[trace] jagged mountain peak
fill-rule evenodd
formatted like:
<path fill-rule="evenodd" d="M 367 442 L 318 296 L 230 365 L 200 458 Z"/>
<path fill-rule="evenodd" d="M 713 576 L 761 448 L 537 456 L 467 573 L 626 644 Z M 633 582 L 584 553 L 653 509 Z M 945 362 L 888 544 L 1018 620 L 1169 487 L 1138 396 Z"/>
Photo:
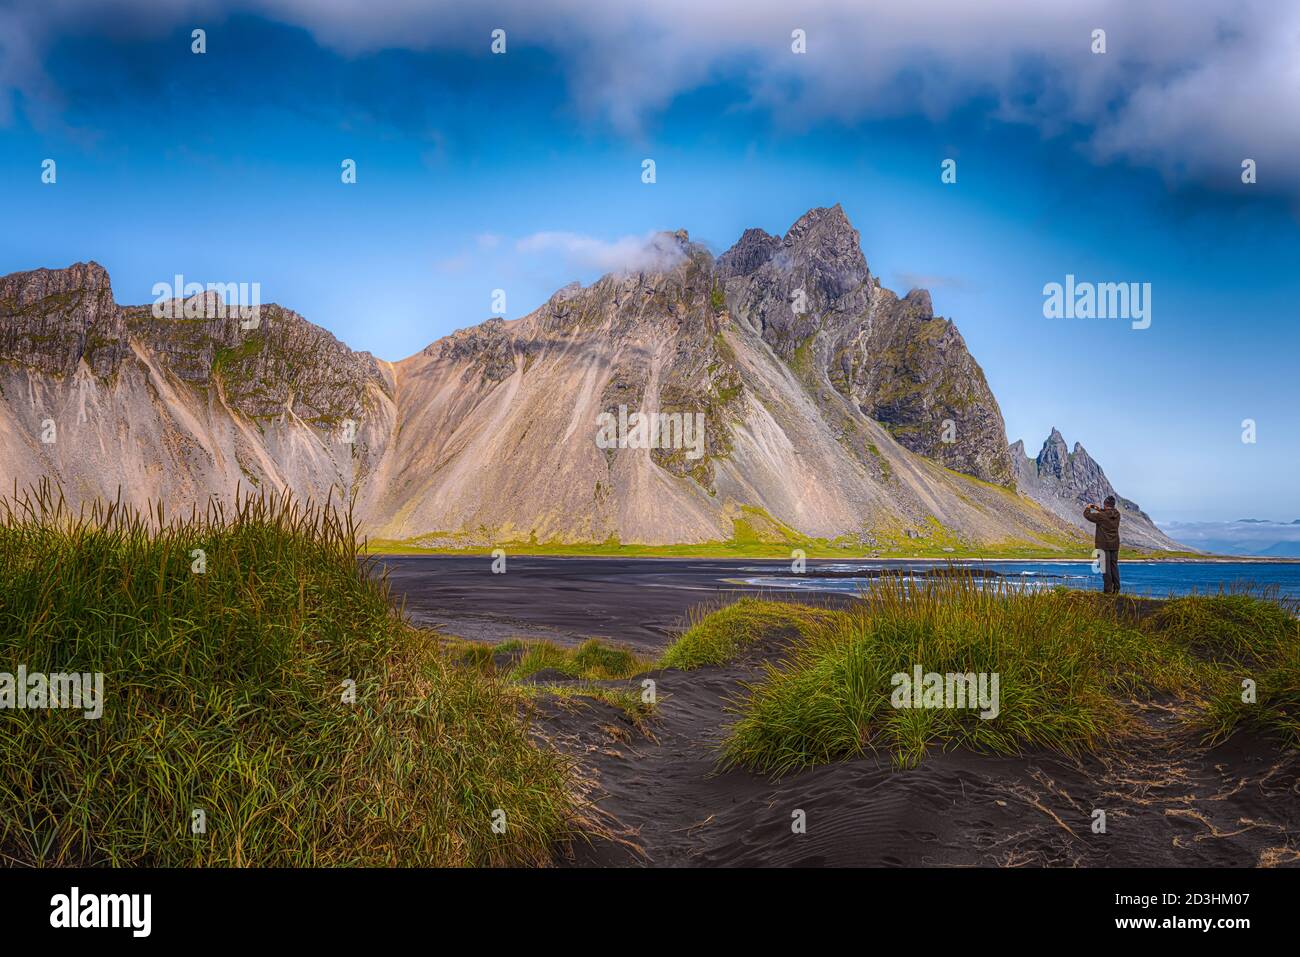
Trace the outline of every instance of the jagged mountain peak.
<path fill-rule="evenodd" d="M 838 203 L 832 207 L 812 209 L 799 218 L 786 233 L 781 246 L 791 254 L 793 268 L 803 267 L 810 273 L 819 290 L 829 299 L 836 300 L 862 287 L 871 276 L 861 248 L 860 236 Z"/>
<path fill-rule="evenodd" d="M 750 228 L 745 230 L 737 242 L 719 257 L 718 266 L 723 275 L 736 276 L 744 276 L 750 274 L 770 260 L 782 243 L 781 237 L 775 236 L 760 228 Z"/>
<path fill-rule="evenodd" d="M 808 210 L 793 223 L 785 235 L 785 240 L 792 244 L 798 242 L 807 237 L 837 237 L 846 240 L 859 241 L 859 236 L 839 202 L 829 207 L 815 207 Z"/>
<path fill-rule="evenodd" d="M 1113 494 L 1123 515 L 1120 538 L 1128 546 L 1169 550 L 1184 548 L 1158 529 L 1148 515 L 1134 502 L 1119 495 L 1101 467 L 1077 440 L 1071 453 L 1064 437 L 1054 426 L 1036 458 L 1031 459 L 1025 454 L 1023 441 L 1018 441 L 1009 447 L 1019 489 L 1065 520 L 1085 530 L 1091 527 L 1082 516 L 1083 505 L 1100 502 Z"/>
<path fill-rule="evenodd" d="M 860 246 L 860 237 L 839 205 L 806 211 L 780 239 L 760 229 L 749 229 L 717 261 L 718 274 L 727 285 L 727 301 L 732 310 L 759 331 L 779 355 L 788 359 L 826 322 L 839 326 L 865 315 L 871 304 L 870 274 Z"/>
<path fill-rule="evenodd" d="M 828 207 L 813 207 L 806 211 L 791 225 L 786 234 L 786 239 L 796 241 L 799 237 L 815 232 L 826 234 L 840 233 L 847 238 L 857 234 L 840 203 L 836 203 Z"/>
<path fill-rule="evenodd" d="M 66 267 L 42 267 L 13 273 L 3 277 L 5 285 L 19 294 L 33 295 L 44 289 L 51 288 L 71 289 L 75 288 L 96 289 L 111 285 L 109 275 L 105 267 L 94 260 L 76 262 Z"/>
<path fill-rule="evenodd" d="M 953 323 L 936 319 L 929 292 L 913 288 L 902 298 L 883 288 L 870 272 L 858 233 L 840 204 L 807 210 L 780 239 L 760 229 L 749 229 L 717 260 L 731 314 L 755 330 L 827 402 L 847 401 L 869 417 L 883 424 L 903 446 L 952 468 L 1004 486 L 1014 482 L 1001 413 L 982 372 Z"/>
<path fill-rule="evenodd" d="M 928 320 L 937 318 L 934 313 L 932 299 L 928 290 L 921 288 L 912 288 L 899 302 L 900 308 L 917 319 Z"/>
<path fill-rule="evenodd" d="M 1062 434 L 1054 427 L 1049 436 L 1044 442 L 1036 459 L 1037 466 L 1039 473 L 1049 473 L 1057 479 L 1061 479 L 1065 477 L 1069 462 L 1068 448 Z"/>
<path fill-rule="evenodd" d="M 1049 471 L 1059 478 L 1071 469 L 1087 468 L 1095 462 L 1080 441 L 1075 441 L 1072 448 L 1058 428 L 1052 427 L 1048 436 L 1044 441 L 1037 457 L 1031 461 L 1036 461 L 1039 471 Z M 1018 440 L 1008 448 L 1013 455 L 1027 457 L 1023 440 Z"/>
<path fill-rule="evenodd" d="M 822 292 L 834 299 L 846 290 L 865 283 L 870 275 L 861 247 L 859 233 L 852 225 L 839 203 L 831 207 L 819 207 L 808 210 L 793 223 L 781 238 L 758 228 L 749 228 L 717 261 L 725 276 L 747 276 L 767 264 L 782 273 L 803 277 L 810 274 Z"/>

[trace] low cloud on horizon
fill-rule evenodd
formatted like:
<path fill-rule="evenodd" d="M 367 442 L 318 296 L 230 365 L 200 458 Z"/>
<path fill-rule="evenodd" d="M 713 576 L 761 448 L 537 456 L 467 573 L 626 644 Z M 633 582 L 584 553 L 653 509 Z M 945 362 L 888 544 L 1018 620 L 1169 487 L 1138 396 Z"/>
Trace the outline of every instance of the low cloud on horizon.
<path fill-rule="evenodd" d="M 1300 557 L 1300 519 L 1290 522 L 1245 519 L 1229 522 L 1157 522 L 1158 526 L 1172 538 L 1191 547 L 1213 553 L 1278 557 Z"/>

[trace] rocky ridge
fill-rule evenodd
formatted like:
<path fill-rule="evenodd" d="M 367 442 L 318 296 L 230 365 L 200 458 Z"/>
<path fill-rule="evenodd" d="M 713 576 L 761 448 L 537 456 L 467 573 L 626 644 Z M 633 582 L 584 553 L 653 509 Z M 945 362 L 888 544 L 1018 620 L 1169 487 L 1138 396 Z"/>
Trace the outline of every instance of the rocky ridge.
<path fill-rule="evenodd" d="M 900 299 L 870 274 L 854 228 L 838 206 L 806 213 L 781 237 L 750 229 L 718 259 L 683 232 L 660 234 L 663 269 L 609 274 L 586 287 L 571 283 L 527 316 L 465 328 L 394 364 L 351 349 L 289 309 L 264 305 L 254 328 L 188 299 L 177 320 L 156 318 L 149 306 L 117 307 L 106 272 L 94 263 L 14 274 L 0 280 L 0 437 L 6 487 L 52 475 L 74 500 L 120 494 L 138 504 L 157 498 L 180 505 L 233 495 L 237 486 L 285 489 L 313 498 L 344 489 L 367 531 L 384 538 L 459 541 L 617 541 L 660 544 L 809 535 L 868 550 L 907 543 L 972 547 L 1018 544 L 1075 548 L 1082 537 L 1066 514 L 1016 490 L 1017 473 L 996 400 L 951 320 L 934 316 L 928 294 L 916 289 Z M 622 410 L 702 418 L 706 425 L 699 447 L 598 447 L 597 416 Z M 52 421 L 58 439 L 42 441 L 42 427 Z"/>

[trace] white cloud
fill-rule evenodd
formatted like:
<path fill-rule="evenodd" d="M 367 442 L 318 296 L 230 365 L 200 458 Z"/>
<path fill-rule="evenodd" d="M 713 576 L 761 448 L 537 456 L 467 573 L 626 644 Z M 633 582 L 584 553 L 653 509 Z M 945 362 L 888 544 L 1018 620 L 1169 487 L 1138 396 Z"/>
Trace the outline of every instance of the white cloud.
<path fill-rule="evenodd" d="M 306 28 L 321 44 L 350 56 L 390 47 L 487 51 L 491 28 L 506 28 L 512 52 L 539 47 L 558 55 L 567 72 L 571 96 L 584 113 L 633 136 L 677 95 L 721 77 L 744 82 L 753 107 L 771 110 L 778 123 L 797 129 L 827 117 L 847 121 L 920 113 L 937 119 L 974 100 L 991 102 L 998 118 L 1038 125 L 1047 134 L 1082 127 L 1097 161 L 1124 160 L 1158 169 L 1172 181 L 1236 186 L 1243 157 L 1259 162 L 1261 189 L 1300 189 L 1300 4 L 1267 0 L 1183 0 L 1167 3 L 1136 3 L 1131 0 L 914 0 L 897 4 L 828 0 L 801 10 L 783 0 L 603 0 L 499 0 L 455 7 L 416 0 L 123 0 L 108 4 L 62 0 L 19 0 L 0 20 L 0 42 L 10 59 L 0 54 L 0 121 L 10 88 L 52 98 L 38 60 L 58 31 L 137 28 L 153 33 L 223 12 L 252 12 Z M 797 27 L 807 32 L 807 54 L 792 54 L 789 34 Z M 1091 53 L 1091 32 L 1105 29 L 1108 52 Z"/>
<path fill-rule="evenodd" d="M 644 236 L 627 236 L 611 242 L 585 235 L 568 232 L 538 232 L 518 241 L 515 248 L 522 253 L 557 253 L 572 267 L 597 269 L 603 272 L 652 272 L 670 269 L 685 259 L 685 253 L 673 234 L 651 233 Z"/>
<path fill-rule="evenodd" d="M 922 289 L 930 291 L 949 290 L 967 290 L 975 288 L 975 285 L 963 277 L 903 271 L 896 273 L 898 281 L 895 286 L 903 290 Z"/>
<path fill-rule="evenodd" d="M 465 272 L 472 263 L 471 257 L 465 253 L 460 253 L 456 255 L 445 257 L 434 262 L 434 268 L 439 272 L 449 274 L 457 274 Z"/>
<path fill-rule="evenodd" d="M 1161 529 L 1176 540 L 1202 550 L 1223 554 L 1266 555 L 1277 557 L 1300 557 L 1300 519 L 1290 523 L 1261 520 L 1241 520 L 1229 522 L 1174 522 L 1158 523 Z"/>

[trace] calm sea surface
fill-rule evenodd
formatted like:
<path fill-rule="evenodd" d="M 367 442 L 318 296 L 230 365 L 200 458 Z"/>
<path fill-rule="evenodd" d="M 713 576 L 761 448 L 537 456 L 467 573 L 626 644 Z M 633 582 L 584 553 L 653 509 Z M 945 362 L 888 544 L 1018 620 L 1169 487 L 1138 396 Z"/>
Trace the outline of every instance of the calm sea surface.
<path fill-rule="evenodd" d="M 1161 562 L 1123 561 L 1120 568 L 1123 592 L 1152 597 L 1198 593 L 1215 593 L 1222 589 L 1273 586 L 1282 597 L 1300 599 L 1300 563 L 1228 562 Z M 772 574 L 772 566 L 741 569 L 754 575 L 741 577 L 748 584 L 785 590 L 860 591 L 871 572 L 912 570 L 922 574 L 931 569 L 948 567 L 950 563 L 939 561 L 864 561 L 842 562 L 809 562 L 806 575 Z M 1087 561 L 989 561 L 959 563 L 960 567 L 985 570 L 1034 588 L 1062 585 L 1072 588 L 1101 590 L 1102 578 Z M 837 577 L 848 574 L 863 577 Z"/>

